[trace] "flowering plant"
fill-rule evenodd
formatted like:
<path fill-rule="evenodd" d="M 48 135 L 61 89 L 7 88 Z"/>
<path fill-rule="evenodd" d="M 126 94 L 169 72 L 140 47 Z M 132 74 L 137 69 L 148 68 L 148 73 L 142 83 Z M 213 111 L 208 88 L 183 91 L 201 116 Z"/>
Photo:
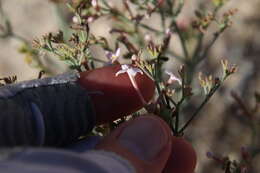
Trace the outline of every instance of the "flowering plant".
<path fill-rule="evenodd" d="M 112 129 L 116 127 L 119 123 L 131 118 L 138 116 L 145 112 L 152 113 L 159 116 L 167 122 L 171 128 L 174 135 L 178 137 L 183 136 L 185 131 L 199 114 L 202 108 L 208 103 L 210 99 L 221 86 L 226 79 L 237 71 L 237 65 L 230 65 L 227 59 L 221 59 L 219 64 L 222 66 L 222 77 L 216 77 L 203 75 L 198 68 L 201 64 L 209 58 L 209 53 L 214 44 L 224 31 L 228 29 L 232 23 L 231 19 L 238 9 L 231 9 L 221 13 L 219 12 L 228 0 L 215 0 L 207 1 L 207 5 L 201 3 L 199 9 L 195 11 L 193 19 L 181 19 L 179 17 L 185 4 L 184 0 L 144 0 L 140 1 L 132 0 L 124 0 L 120 1 L 121 7 L 104 0 L 72 0 L 67 6 L 72 16 L 69 21 L 62 21 L 70 23 L 70 28 L 63 28 L 63 30 L 56 33 L 49 33 L 34 40 L 32 47 L 29 42 L 12 32 L 11 25 L 7 17 L 3 26 L 1 37 L 14 37 L 24 42 L 19 51 L 26 56 L 25 60 L 29 65 L 51 74 L 51 70 L 48 65 L 44 64 L 39 57 L 44 53 L 48 53 L 46 58 L 54 55 L 60 60 L 66 63 L 70 69 L 80 72 L 86 71 L 90 71 L 99 67 L 114 65 L 121 65 L 121 69 L 114 74 L 117 76 L 127 74 L 142 103 L 144 108 L 126 117 L 104 125 L 98 126 L 94 129 L 95 134 L 105 135 Z M 144 99 L 135 80 L 136 74 L 145 74 L 153 80 L 156 88 L 154 97 L 149 103 Z M 93 34 L 92 24 L 104 18 L 112 21 L 112 26 L 108 32 L 116 39 L 112 44 L 107 37 Z M 240 164 L 244 166 L 231 166 L 231 161 L 227 163 L 223 161 L 226 172 L 243 172 L 249 164 Z M 98 46 L 103 50 L 104 58 L 102 59 L 94 56 L 91 50 L 92 46 Z M 165 67 L 172 60 L 176 61 L 180 64 L 175 73 Z M 173 37 L 177 37 L 180 45 L 180 50 L 176 50 L 172 44 Z M 149 23 L 153 20 L 154 16 L 159 16 L 159 26 L 155 27 Z M 200 99 L 196 108 L 192 104 L 192 99 L 200 94 Z M 183 110 L 193 107 L 193 111 L 189 117 L 185 116 Z M 17 78 L 3 78 L 2 80 L 7 83 Z M 58 6 L 62 1 L 51 0 Z M 199 88 L 195 82 L 196 76 L 198 76 Z M 210 26 L 215 26 L 213 33 L 211 33 Z M 211 152 L 208 156 L 217 160 Z M 240 103 L 238 97 L 233 97 Z M 210 33 L 212 37 L 208 39 Z M 202 97 L 200 93 L 204 93 Z"/>

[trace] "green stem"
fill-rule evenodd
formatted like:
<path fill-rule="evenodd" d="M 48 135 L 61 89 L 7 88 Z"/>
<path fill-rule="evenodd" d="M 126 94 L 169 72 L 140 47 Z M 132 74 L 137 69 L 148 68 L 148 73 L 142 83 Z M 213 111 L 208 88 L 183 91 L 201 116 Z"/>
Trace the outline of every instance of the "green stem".
<path fill-rule="evenodd" d="M 185 85 L 185 74 L 183 73 L 181 73 L 181 79 L 182 81 L 181 86 L 182 92 L 182 96 L 181 100 L 177 103 L 176 110 L 176 117 L 175 126 L 175 130 L 177 133 L 178 135 L 179 123 L 180 107 L 185 99 L 186 98 L 184 89 Z"/>
<path fill-rule="evenodd" d="M 179 122 L 180 108 L 182 104 L 185 99 L 185 96 L 182 96 L 181 100 L 177 103 L 175 113 L 176 111 L 175 117 L 176 115 L 175 126 L 175 133 L 176 131 L 179 135 L 178 131 L 180 130 L 178 130 L 179 128 Z"/>
<path fill-rule="evenodd" d="M 183 133 L 183 132 L 189 125 L 192 121 L 198 114 L 200 111 L 209 100 L 214 94 L 216 91 L 221 85 L 222 84 L 216 84 L 211 90 L 209 94 L 208 94 L 204 100 L 192 115 L 191 117 L 186 123 L 179 131 L 179 133 Z"/>
<path fill-rule="evenodd" d="M 162 92 L 161 89 L 159 85 L 160 81 L 161 81 L 159 76 L 157 75 L 159 75 L 158 72 L 158 59 L 159 59 L 157 56 L 157 63 L 155 64 L 155 68 L 153 74 L 153 78 L 155 79 L 155 83 L 157 91 L 159 95 L 163 93 Z M 162 94 L 162 101 L 164 105 L 167 105 L 167 103 L 164 96 Z"/>
<path fill-rule="evenodd" d="M 166 96 L 169 101 L 176 107 L 177 107 L 177 103 L 171 98 L 172 97 Z"/>
<path fill-rule="evenodd" d="M 157 34 L 164 34 L 164 32 L 160 31 L 149 26 L 145 24 L 141 23 L 139 23 L 139 27 L 140 26 L 143 28 L 153 32 Z"/>
<path fill-rule="evenodd" d="M 202 48 L 202 46 L 204 35 L 203 33 L 199 33 L 198 37 L 197 35 L 197 41 L 198 39 L 195 50 L 192 57 L 192 60 L 197 58 Z"/>
<path fill-rule="evenodd" d="M 165 92 L 164 94 L 164 98 L 166 102 L 168 108 L 171 109 L 169 97 L 168 98 Z"/>
<path fill-rule="evenodd" d="M 158 86 L 158 82 L 155 82 L 156 88 L 159 95 L 162 93 L 162 92 L 159 85 Z M 161 97 L 162 99 L 163 104 L 166 105 L 166 100 L 165 102 L 164 97 Z"/>

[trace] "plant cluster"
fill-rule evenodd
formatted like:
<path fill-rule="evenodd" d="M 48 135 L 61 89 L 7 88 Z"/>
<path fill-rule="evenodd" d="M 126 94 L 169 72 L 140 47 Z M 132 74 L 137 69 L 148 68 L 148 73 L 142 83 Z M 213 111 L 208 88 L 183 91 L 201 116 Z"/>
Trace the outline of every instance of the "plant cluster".
<path fill-rule="evenodd" d="M 193 94 L 192 89 L 192 82 L 197 65 L 206 58 L 210 49 L 221 33 L 231 25 L 231 18 L 237 10 L 229 10 L 219 17 L 218 12 L 224 3 L 214 1 L 212 4 L 213 11 L 209 12 L 205 7 L 195 12 L 195 19 L 188 25 L 182 26 L 177 18 L 183 7 L 185 1 L 122 1 L 123 10 L 105 1 L 91 0 L 93 1 L 74 1 L 67 6 L 73 14 L 71 28 L 73 32 L 70 38 L 66 40 L 62 31 L 47 34 L 33 42 L 34 47 L 44 51 L 51 52 L 61 60 L 68 64 L 71 69 L 75 69 L 79 72 L 96 68 L 96 64 L 101 63 L 103 65 L 116 64 L 120 64 L 119 59 L 121 46 L 123 46 L 128 50 L 123 53 L 122 57 L 129 60 L 132 64 L 140 68 L 149 76 L 154 80 L 156 87 L 156 95 L 154 100 L 144 108 L 147 112 L 156 114 L 162 117 L 170 126 L 176 136 L 182 136 L 185 129 L 195 117 L 227 77 L 236 71 L 236 66 L 230 66 L 227 60 L 222 60 L 223 78 L 204 77 L 201 73 L 198 78 L 205 93 L 205 97 L 188 121 L 181 125 L 180 121 L 181 111 L 184 103 L 191 99 Z M 114 23 L 110 31 L 116 38 L 114 48 L 108 42 L 107 38 L 100 36 L 98 37 L 91 33 L 89 25 L 102 17 L 111 19 Z M 171 72 L 164 70 L 164 65 L 170 58 L 176 58 L 183 64 L 178 71 L 178 75 L 175 75 Z M 98 45 L 104 49 L 106 53 L 107 61 L 95 58 L 91 54 L 89 48 L 94 45 Z M 173 34 L 177 34 L 182 46 L 183 53 L 180 55 L 173 51 L 170 45 L 170 41 Z M 154 28 L 142 22 L 152 17 L 152 15 L 159 15 L 161 19 L 161 29 Z M 205 34 L 209 26 L 214 24 L 217 24 L 217 29 L 213 34 L 212 40 L 203 47 Z M 194 51 L 188 48 L 192 39 L 196 40 Z M 161 39 L 157 44 L 152 38 L 152 34 Z M 164 73 L 170 77 L 165 82 Z M 173 84 L 177 82 L 179 86 Z M 178 96 L 177 100 L 174 96 Z"/>

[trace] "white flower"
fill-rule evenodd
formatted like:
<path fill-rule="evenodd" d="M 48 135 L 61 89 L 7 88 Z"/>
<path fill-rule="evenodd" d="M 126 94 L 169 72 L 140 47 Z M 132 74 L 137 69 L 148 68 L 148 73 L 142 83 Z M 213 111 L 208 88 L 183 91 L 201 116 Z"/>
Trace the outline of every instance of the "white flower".
<path fill-rule="evenodd" d="M 182 85 L 181 79 L 176 77 L 172 72 L 166 71 L 164 72 L 170 76 L 170 77 L 167 82 L 168 84 L 172 84 L 175 80 L 176 81 L 180 84 L 178 85 Z"/>
<path fill-rule="evenodd" d="M 168 27 L 165 31 L 165 34 L 168 36 L 170 36 L 172 33 L 171 29 L 169 28 Z"/>
<path fill-rule="evenodd" d="M 142 72 L 139 68 L 130 67 L 132 66 L 128 65 L 124 64 L 126 65 L 121 65 L 121 69 L 123 70 L 118 71 L 116 74 L 117 77 L 119 74 L 126 73 L 130 76 L 135 77 L 136 74 L 138 73 L 143 74 L 143 70 Z"/>
<path fill-rule="evenodd" d="M 89 16 L 87 19 L 88 24 L 89 23 L 92 23 L 94 21 L 94 17 L 93 16 Z"/>
<path fill-rule="evenodd" d="M 119 47 L 114 54 L 113 52 L 106 51 L 106 57 L 108 58 L 109 62 L 109 63 L 113 64 L 118 58 L 120 54 L 120 50 L 121 51 Z"/>
<path fill-rule="evenodd" d="M 117 76 L 121 74 L 126 73 L 127 73 L 132 85 L 136 91 L 138 95 L 138 96 L 143 104 L 143 105 L 147 105 L 147 103 L 144 98 L 136 82 L 135 77 L 136 74 L 139 73 L 143 75 L 143 71 L 141 69 L 133 67 L 129 65 L 121 65 L 121 70 L 120 70 L 114 75 Z"/>
<path fill-rule="evenodd" d="M 97 7 L 97 0 L 92 0 L 91 3 L 93 7 Z"/>
<path fill-rule="evenodd" d="M 132 61 L 137 61 L 138 59 L 136 55 L 134 53 L 131 58 Z"/>
<path fill-rule="evenodd" d="M 144 38 L 146 42 L 150 42 L 152 39 L 151 35 L 149 34 L 145 34 Z"/>
<path fill-rule="evenodd" d="M 79 20 L 77 16 L 73 16 L 72 21 L 73 23 L 78 24 L 79 24 Z"/>

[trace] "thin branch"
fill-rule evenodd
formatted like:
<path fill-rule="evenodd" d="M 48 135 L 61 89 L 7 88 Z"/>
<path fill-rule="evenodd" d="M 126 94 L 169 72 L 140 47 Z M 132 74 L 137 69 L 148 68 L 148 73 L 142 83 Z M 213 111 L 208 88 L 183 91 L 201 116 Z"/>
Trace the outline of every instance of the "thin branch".
<path fill-rule="evenodd" d="M 194 119 L 198 114 L 204 106 L 214 94 L 221 85 L 222 84 L 216 84 L 211 90 L 210 92 L 203 101 L 200 105 L 192 115 L 191 117 L 186 123 L 179 131 L 179 133 L 183 133 L 183 132 L 189 125 Z"/>

